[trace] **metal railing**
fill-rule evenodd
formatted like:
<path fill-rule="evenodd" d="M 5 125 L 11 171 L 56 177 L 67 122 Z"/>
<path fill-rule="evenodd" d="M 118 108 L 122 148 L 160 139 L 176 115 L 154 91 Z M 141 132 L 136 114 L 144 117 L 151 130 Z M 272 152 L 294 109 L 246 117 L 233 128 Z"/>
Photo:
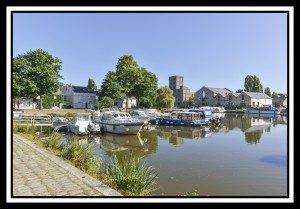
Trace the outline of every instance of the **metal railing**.
<path fill-rule="evenodd" d="M 13 122 L 14 124 L 23 125 L 40 126 L 52 126 L 53 120 L 53 116 L 44 114 L 29 114 L 23 113 L 17 114 L 19 113 L 13 113 Z"/>

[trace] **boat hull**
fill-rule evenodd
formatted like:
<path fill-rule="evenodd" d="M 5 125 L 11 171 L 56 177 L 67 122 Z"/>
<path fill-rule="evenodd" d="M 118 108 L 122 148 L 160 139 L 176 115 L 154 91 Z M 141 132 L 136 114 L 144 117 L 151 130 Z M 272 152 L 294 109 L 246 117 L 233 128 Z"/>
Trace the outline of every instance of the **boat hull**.
<path fill-rule="evenodd" d="M 161 118 L 158 120 L 158 124 L 161 125 L 165 125 L 182 126 L 200 126 L 205 124 L 204 122 L 200 121 L 186 121 L 170 119 L 165 118 Z"/>
<path fill-rule="evenodd" d="M 244 113 L 249 114 L 254 114 L 269 115 L 267 114 L 274 115 L 280 115 L 280 112 L 279 112 L 275 110 L 264 110 L 250 109 L 246 109 L 244 112 Z"/>
<path fill-rule="evenodd" d="M 112 123 L 102 122 L 98 122 L 98 123 L 101 127 L 101 129 L 105 132 L 113 133 L 117 134 L 134 135 L 138 134 L 144 124 L 144 122 L 132 123 Z"/>

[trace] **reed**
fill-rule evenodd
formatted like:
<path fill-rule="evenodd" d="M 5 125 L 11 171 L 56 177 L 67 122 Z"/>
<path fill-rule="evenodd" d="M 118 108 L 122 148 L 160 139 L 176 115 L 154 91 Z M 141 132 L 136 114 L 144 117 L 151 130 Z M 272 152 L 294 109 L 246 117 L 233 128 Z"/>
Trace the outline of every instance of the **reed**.
<path fill-rule="evenodd" d="M 158 175 L 152 171 L 155 170 L 150 166 L 146 165 L 145 161 L 141 164 L 137 158 L 134 158 L 129 161 L 125 161 L 119 160 L 115 155 L 112 159 L 111 164 L 105 164 L 105 173 L 112 178 L 112 184 L 116 186 L 116 189 L 121 190 L 125 195 L 134 196 L 145 196 L 150 194 L 150 192 L 154 191 L 156 183 L 155 184 L 155 179 Z"/>
<path fill-rule="evenodd" d="M 63 149 L 63 144 L 62 146 L 61 141 L 62 135 L 58 133 L 54 132 L 52 134 L 51 132 L 49 139 L 44 141 L 43 142 L 43 146 L 49 148 L 57 150 L 59 150 Z"/>
<path fill-rule="evenodd" d="M 79 142 L 78 138 L 75 137 L 72 141 L 68 141 L 67 144 L 64 145 L 61 156 L 64 158 L 73 162 L 76 167 L 86 172 L 91 173 L 99 173 L 100 163 L 100 159 L 97 155 L 97 154 L 92 151 L 91 146 L 90 144 L 86 144 L 82 145 Z"/>

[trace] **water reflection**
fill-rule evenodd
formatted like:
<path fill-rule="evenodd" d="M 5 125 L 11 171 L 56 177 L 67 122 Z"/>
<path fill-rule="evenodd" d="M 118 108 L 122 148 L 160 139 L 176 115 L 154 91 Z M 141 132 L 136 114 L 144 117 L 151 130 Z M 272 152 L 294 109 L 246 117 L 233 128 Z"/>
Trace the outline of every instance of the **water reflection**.
<path fill-rule="evenodd" d="M 156 126 L 157 135 L 162 139 L 166 139 L 170 141 L 168 142 L 175 145 L 178 144 L 182 144 L 184 143 L 184 139 L 194 139 L 205 138 L 211 136 L 211 132 L 208 127 L 203 126 L 201 127 L 189 127 L 169 126 Z"/>

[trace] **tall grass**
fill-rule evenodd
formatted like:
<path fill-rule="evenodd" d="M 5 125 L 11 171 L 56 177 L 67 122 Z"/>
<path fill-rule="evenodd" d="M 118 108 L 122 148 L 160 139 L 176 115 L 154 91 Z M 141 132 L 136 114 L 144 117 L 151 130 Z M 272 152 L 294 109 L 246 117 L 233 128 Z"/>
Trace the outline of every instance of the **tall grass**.
<path fill-rule="evenodd" d="M 64 145 L 62 152 L 62 157 L 73 162 L 75 166 L 82 170 L 86 172 L 97 173 L 99 173 L 100 164 L 100 160 L 96 153 L 93 152 L 90 144 L 86 144 L 82 145 L 79 142 L 78 138 L 75 137 L 72 141 L 68 141 L 66 145 Z"/>
<path fill-rule="evenodd" d="M 154 170 L 151 166 L 147 166 L 145 162 L 141 163 L 139 161 L 137 158 L 134 158 L 129 161 L 125 161 L 119 160 L 115 155 L 112 159 L 111 164 L 105 164 L 105 173 L 112 178 L 112 183 L 117 186 L 115 187 L 122 191 L 127 195 L 134 196 L 143 196 L 148 195 L 155 190 L 155 179 L 158 175 L 152 171 Z"/>
<path fill-rule="evenodd" d="M 50 135 L 49 139 L 43 142 L 43 146 L 47 147 L 48 148 L 60 150 L 64 147 L 63 146 L 61 143 L 62 135 L 58 133 L 54 132 L 51 134 Z"/>
<path fill-rule="evenodd" d="M 24 133 L 29 134 L 34 133 L 35 129 L 35 127 L 30 125 L 23 125 L 13 124 L 13 132 L 16 133 Z"/>

